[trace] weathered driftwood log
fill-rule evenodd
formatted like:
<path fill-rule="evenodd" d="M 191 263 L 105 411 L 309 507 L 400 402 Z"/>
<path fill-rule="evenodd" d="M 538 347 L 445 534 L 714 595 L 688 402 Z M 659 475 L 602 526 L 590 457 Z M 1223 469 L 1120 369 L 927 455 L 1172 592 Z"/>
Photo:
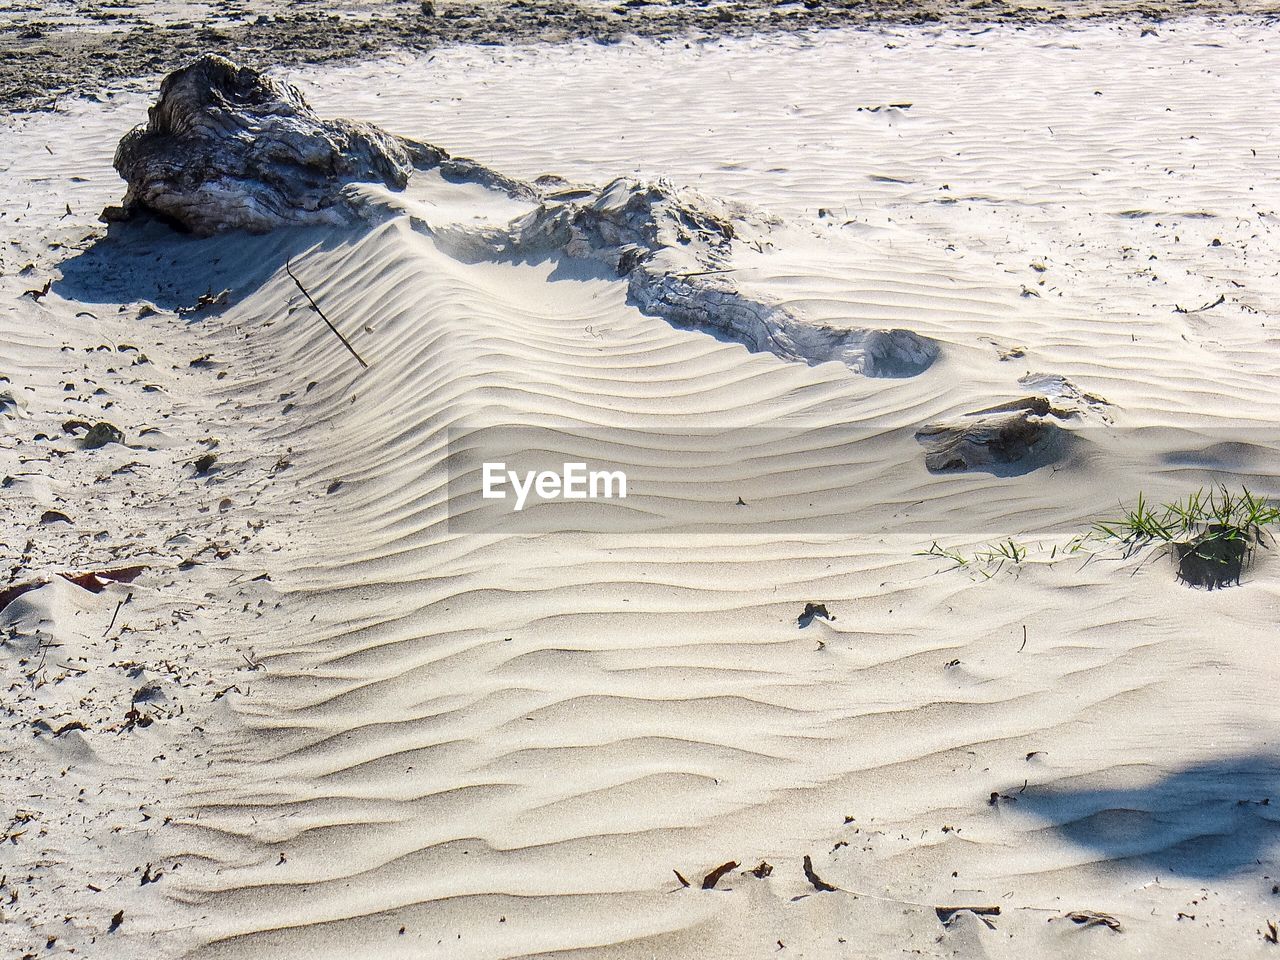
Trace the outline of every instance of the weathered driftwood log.
<path fill-rule="evenodd" d="M 129 185 L 122 206 L 105 211 L 106 219 L 126 219 L 144 211 L 153 213 L 197 234 L 208 235 L 236 228 L 262 233 L 281 226 L 343 223 L 353 216 L 341 189 L 351 182 L 375 182 L 402 189 L 414 169 L 440 167 L 447 174 L 533 197 L 534 191 L 464 160 L 455 160 L 439 148 L 385 132 L 372 124 L 318 117 L 295 87 L 215 55 L 206 55 L 165 77 L 147 123 L 126 134 L 117 149 L 113 165 Z"/>
<path fill-rule="evenodd" d="M 1065 434 L 1049 417 L 1067 415 L 1054 409 L 1049 399 L 1043 396 L 1030 396 L 960 416 L 954 419 L 928 424 L 917 431 L 916 438 L 925 448 L 925 466 L 932 472 L 954 472 L 974 470 L 997 472 L 1027 472 L 1060 460 Z"/>
<path fill-rule="evenodd" d="M 340 223 L 350 216 L 341 199 L 340 187 L 354 181 L 378 182 L 402 189 L 415 165 L 433 160 L 418 145 L 361 122 L 319 119 L 295 87 L 215 55 L 207 55 L 165 77 L 147 124 L 126 134 L 117 149 L 113 165 L 129 186 L 120 210 L 107 210 L 107 217 L 122 218 L 148 210 L 202 236 L 237 228 L 260 232 L 286 225 Z"/>
<path fill-rule="evenodd" d="M 1057 374 L 1029 373 L 1019 379 L 1019 384 L 1037 393 L 979 410 L 948 420 L 928 424 L 917 431 L 916 438 L 925 448 L 926 468 L 933 472 L 980 470 L 1001 474 L 1025 473 L 1064 460 L 1075 437 L 1073 433 L 1060 427 L 1058 422 L 1081 419 L 1111 423 L 1107 410 L 1110 405 L 1103 397 L 1082 390 L 1069 380 Z"/>

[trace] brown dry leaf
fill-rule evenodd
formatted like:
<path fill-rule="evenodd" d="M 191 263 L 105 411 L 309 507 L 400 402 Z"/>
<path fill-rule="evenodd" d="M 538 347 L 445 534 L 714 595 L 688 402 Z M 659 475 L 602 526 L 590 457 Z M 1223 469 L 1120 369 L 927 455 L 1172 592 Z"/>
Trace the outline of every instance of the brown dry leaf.
<path fill-rule="evenodd" d="M 100 593 L 110 582 L 125 583 L 131 583 L 146 569 L 145 565 L 134 565 L 126 567 L 89 571 L 77 574 L 64 573 L 59 574 L 65 579 L 93 593 Z"/>
<path fill-rule="evenodd" d="M 717 867 L 704 876 L 702 883 L 702 889 L 706 890 L 713 889 L 722 877 L 727 873 L 739 866 L 738 861 L 729 861 Z"/>
<path fill-rule="evenodd" d="M 838 888 L 825 881 L 817 875 L 813 868 L 811 857 L 805 854 L 803 862 L 804 873 L 806 878 L 813 885 L 815 889 L 821 892 L 835 892 Z"/>
<path fill-rule="evenodd" d="M 1105 926 L 1115 932 L 1122 932 L 1122 927 L 1118 920 L 1109 914 L 1088 910 L 1068 912 L 1058 919 L 1066 919 L 1078 924 L 1088 927 L 1095 926 Z"/>

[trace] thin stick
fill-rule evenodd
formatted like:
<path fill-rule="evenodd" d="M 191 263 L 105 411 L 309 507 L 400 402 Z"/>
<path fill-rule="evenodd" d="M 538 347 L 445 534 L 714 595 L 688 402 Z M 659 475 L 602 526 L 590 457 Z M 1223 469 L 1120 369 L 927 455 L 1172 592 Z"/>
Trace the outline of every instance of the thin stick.
<path fill-rule="evenodd" d="M 120 616 L 120 608 L 134 598 L 132 592 L 118 603 L 115 604 L 115 611 L 111 616 L 111 622 L 106 625 L 106 630 L 102 632 L 102 636 L 108 635 L 115 627 L 115 618 Z"/>
<path fill-rule="evenodd" d="M 115 622 L 120 610 L 127 600 L 122 598 L 117 604 L 109 625 L 103 635 L 104 637 L 108 635 L 114 627 Z"/>
<path fill-rule="evenodd" d="M 291 261 L 286 259 L 286 271 L 313 308 L 322 318 L 335 335 L 339 338 L 345 347 L 365 369 L 369 366 L 357 352 L 346 338 L 325 314 L 291 270 Z"/>

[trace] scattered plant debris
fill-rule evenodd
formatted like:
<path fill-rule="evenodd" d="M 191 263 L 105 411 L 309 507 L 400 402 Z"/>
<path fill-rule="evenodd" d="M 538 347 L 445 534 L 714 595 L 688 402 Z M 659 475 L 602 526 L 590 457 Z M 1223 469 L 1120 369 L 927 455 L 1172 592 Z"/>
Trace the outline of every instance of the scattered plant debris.
<path fill-rule="evenodd" d="M 726 874 L 739 866 L 738 861 L 729 861 L 715 868 L 704 876 L 702 883 L 702 889 L 707 890 L 714 889 L 719 880 Z"/>
<path fill-rule="evenodd" d="M 836 892 L 838 888 L 819 877 L 814 870 L 812 862 L 811 856 L 806 854 L 803 860 L 804 875 L 814 888 L 821 892 Z"/>
<path fill-rule="evenodd" d="M 798 625 L 801 629 L 808 627 L 812 623 L 814 619 L 819 617 L 828 621 L 835 621 L 835 616 L 830 614 L 825 604 L 819 603 L 807 602 L 803 611 L 797 620 Z"/>
<path fill-rule="evenodd" d="M 1225 295 L 1220 295 L 1217 299 L 1198 308 L 1189 309 L 1178 305 L 1174 305 L 1173 312 L 1183 314 L 1190 314 L 1204 312 L 1225 303 Z"/>
<path fill-rule="evenodd" d="M 1052 918 L 1058 920 L 1065 919 L 1086 927 L 1103 926 L 1117 933 L 1122 932 L 1122 927 L 1118 920 L 1109 914 L 1088 910 L 1068 912 L 1060 917 Z"/>
<path fill-rule="evenodd" d="M 122 431 L 111 423 L 104 421 L 100 421 L 88 429 L 88 430 L 80 442 L 82 449 L 96 449 L 111 443 L 123 444 L 125 439 Z"/>
<path fill-rule="evenodd" d="M 223 306 L 227 304 L 231 293 L 230 289 L 225 289 L 215 295 L 211 289 L 199 297 L 193 306 L 179 309 L 177 313 L 188 315 L 195 314 L 215 306 Z"/>

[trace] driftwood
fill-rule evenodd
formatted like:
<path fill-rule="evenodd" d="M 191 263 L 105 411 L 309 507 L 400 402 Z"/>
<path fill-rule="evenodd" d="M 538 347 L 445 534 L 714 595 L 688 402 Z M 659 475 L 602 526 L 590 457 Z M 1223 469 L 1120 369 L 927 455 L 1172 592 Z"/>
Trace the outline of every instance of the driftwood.
<path fill-rule="evenodd" d="M 367 193 L 346 188 L 353 183 L 375 183 L 403 189 L 414 169 L 434 170 L 447 180 L 471 183 L 538 203 L 528 214 L 499 229 L 422 226 L 457 255 L 485 259 L 564 255 L 603 262 L 626 281 L 632 301 L 646 313 L 729 337 L 754 350 L 812 364 L 835 361 L 868 376 L 910 377 L 929 367 L 940 353 L 936 342 L 903 329 L 871 329 L 815 323 L 743 290 L 733 277 L 732 248 L 745 238 L 758 247 L 773 221 L 758 212 L 666 183 L 620 178 L 601 188 L 569 184 L 552 176 L 527 184 L 431 145 L 390 134 L 370 124 L 318 117 L 294 86 L 209 54 L 165 78 L 147 124 L 125 135 L 116 152 L 115 167 L 129 185 L 122 205 L 104 210 L 104 219 L 119 220 L 150 212 L 200 236 L 238 229 L 260 232 L 291 225 L 339 224 L 380 215 Z"/>
<path fill-rule="evenodd" d="M 1028 397 L 1020 400 L 967 414 L 955 419 L 928 424 L 917 431 L 916 438 L 926 448 L 925 463 L 930 472 L 987 470 L 1016 465 L 1028 471 L 1057 459 L 1052 442 L 1059 429 L 1045 418 L 1052 412 L 1049 400 L 1044 397 Z"/>
<path fill-rule="evenodd" d="M 946 472 L 980 470 L 998 473 L 1023 473 L 1062 461 L 1073 437 L 1057 424 L 1080 417 L 1089 417 L 1111 422 L 1105 410 L 1110 404 L 1101 397 L 1084 391 L 1062 376 L 1031 372 L 1019 379 L 1019 384 L 1037 393 L 981 409 L 950 419 L 927 424 L 917 431 L 916 438 L 925 448 L 926 467 L 932 472 Z"/>
<path fill-rule="evenodd" d="M 117 149 L 113 165 L 129 186 L 121 208 L 107 210 L 108 219 L 122 219 L 147 210 L 202 236 L 238 228 L 260 232 L 287 225 L 344 222 L 350 215 L 342 206 L 340 188 L 351 181 L 369 181 L 403 188 L 416 164 L 440 161 L 424 153 L 423 147 L 367 124 L 344 120 L 320 120 L 295 87 L 215 55 L 207 55 L 164 78 L 157 103 L 150 108 L 148 123 L 124 136 Z"/>
<path fill-rule="evenodd" d="M 283 226 L 345 223 L 355 218 L 342 187 L 353 182 L 372 182 L 403 189 L 414 169 L 440 169 L 443 175 L 532 196 L 532 189 L 430 145 L 391 134 L 371 124 L 342 119 L 320 119 L 296 87 L 216 55 L 206 55 L 165 77 L 147 124 L 127 133 L 117 148 L 113 165 L 129 186 L 121 206 L 104 210 L 104 220 L 121 220 L 149 212 L 201 236 L 237 229 L 264 232 Z"/>
<path fill-rule="evenodd" d="M 976 915 L 989 929 L 995 929 L 995 925 L 990 918 L 1001 916 L 1001 909 L 999 905 L 984 906 L 980 905 L 973 906 L 935 906 L 935 913 L 941 923 L 945 926 L 949 926 L 959 913 L 967 912 Z"/>

